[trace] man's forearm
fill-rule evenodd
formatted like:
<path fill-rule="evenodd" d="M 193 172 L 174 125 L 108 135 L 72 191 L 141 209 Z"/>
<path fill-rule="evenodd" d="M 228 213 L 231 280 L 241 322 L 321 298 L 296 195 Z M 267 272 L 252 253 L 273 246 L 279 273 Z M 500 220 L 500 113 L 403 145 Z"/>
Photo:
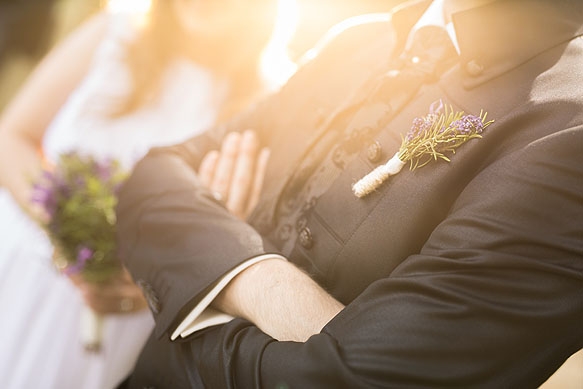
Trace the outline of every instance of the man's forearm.
<path fill-rule="evenodd" d="M 279 259 L 270 259 L 258 263 L 245 270 L 231 281 L 213 303 L 215 307 L 229 314 L 247 319 L 255 324 L 269 335 L 279 340 L 304 341 L 321 330 L 344 306 L 325 291 L 306 274 L 292 264 Z"/>

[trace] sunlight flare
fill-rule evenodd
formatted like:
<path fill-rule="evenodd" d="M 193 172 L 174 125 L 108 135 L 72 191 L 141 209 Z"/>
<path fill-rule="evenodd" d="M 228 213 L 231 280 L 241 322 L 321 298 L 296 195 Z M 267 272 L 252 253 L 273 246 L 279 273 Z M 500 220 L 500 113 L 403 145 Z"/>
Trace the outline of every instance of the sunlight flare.
<path fill-rule="evenodd" d="M 152 0 L 109 0 L 107 3 L 107 9 L 112 12 L 117 13 L 147 14 L 152 6 Z"/>
<path fill-rule="evenodd" d="M 261 70 L 263 77 L 273 89 L 276 89 L 285 83 L 290 76 L 296 71 L 297 66 L 290 58 L 288 51 L 288 46 L 296 31 L 298 23 L 299 17 L 298 5 L 296 0 L 278 0 L 276 19 L 274 29 L 271 37 L 262 54 L 261 61 Z"/>

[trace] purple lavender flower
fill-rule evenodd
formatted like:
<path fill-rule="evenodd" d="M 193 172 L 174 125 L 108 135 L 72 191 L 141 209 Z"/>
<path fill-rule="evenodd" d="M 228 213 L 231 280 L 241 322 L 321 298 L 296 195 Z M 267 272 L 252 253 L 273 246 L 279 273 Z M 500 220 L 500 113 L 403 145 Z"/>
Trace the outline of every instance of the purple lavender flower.
<path fill-rule="evenodd" d="M 68 182 L 61 176 L 54 175 L 52 183 L 53 191 L 56 195 L 57 195 L 63 198 L 67 198 L 68 197 L 72 194 L 73 190 Z"/>
<path fill-rule="evenodd" d="M 456 129 L 458 133 L 463 134 L 469 134 L 474 133 L 481 134 L 484 128 L 483 122 L 480 117 L 473 115 L 465 115 L 458 120 L 451 123 L 451 127 Z"/>
<path fill-rule="evenodd" d="M 82 246 L 80 250 L 78 251 L 77 260 L 83 263 L 84 263 L 93 255 L 93 251 L 85 246 Z"/>
<path fill-rule="evenodd" d="M 92 250 L 85 246 L 81 246 L 81 247 L 78 251 L 76 260 L 75 264 L 67 267 L 63 272 L 68 275 L 77 274 L 81 272 L 84 268 L 87 262 L 94 254 Z"/>
<path fill-rule="evenodd" d="M 95 173 L 96 175 L 101 181 L 105 182 L 109 180 L 111 178 L 112 174 L 112 169 L 113 165 L 111 160 L 106 160 L 104 161 L 95 163 Z"/>
<path fill-rule="evenodd" d="M 40 204 L 47 213 L 51 219 L 52 219 L 57 209 L 57 200 L 55 194 L 51 189 L 44 186 L 40 184 L 34 184 L 33 186 L 31 200 L 34 203 Z"/>
<path fill-rule="evenodd" d="M 433 113 L 431 113 L 421 118 L 418 117 L 413 120 L 412 126 L 408 132 L 406 136 L 406 141 L 409 141 L 413 139 L 431 129 L 435 121 L 439 116 Z"/>

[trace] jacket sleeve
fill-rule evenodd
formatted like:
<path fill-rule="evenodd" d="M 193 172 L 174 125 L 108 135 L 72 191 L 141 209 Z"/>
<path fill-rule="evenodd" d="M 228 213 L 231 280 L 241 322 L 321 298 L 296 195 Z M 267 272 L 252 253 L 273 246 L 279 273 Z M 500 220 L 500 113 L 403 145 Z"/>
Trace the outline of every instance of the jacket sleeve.
<path fill-rule="evenodd" d="M 144 158 L 136 167 L 132 175 L 124 185 L 119 195 L 117 227 L 118 244 L 120 256 L 136 282 L 144 291 L 156 323 L 156 334 L 161 335 L 183 318 L 222 276 L 246 260 L 265 253 L 262 237 L 252 228 L 229 213 L 223 205 L 216 201 L 210 192 L 199 184 L 197 175 L 181 158 L 171 153 L 157 153 Z"/>
<path fill-rule="evenodd" d="M 141 358 L 132 381 L 133 386 L 174 384 L 212 387 L 319 388 L 459 386 L 466 387 L 537 387 L 571 354 L 583 347 L 583 247 L 581 240 L 583 233 L 583 155 L 579 146 L 583 143 L 583 127 L 562 131 L 533 143 L 499 160 L 484 170 L 465 188 L 448 217 L 438 226 L 419 253 L 406 259 L 389 277 L 373 283 L 317 334 L 304 343 L 276 342 L 250 323 L 240 319 L 209 329 L 177 343 L 151 338 Z"/>

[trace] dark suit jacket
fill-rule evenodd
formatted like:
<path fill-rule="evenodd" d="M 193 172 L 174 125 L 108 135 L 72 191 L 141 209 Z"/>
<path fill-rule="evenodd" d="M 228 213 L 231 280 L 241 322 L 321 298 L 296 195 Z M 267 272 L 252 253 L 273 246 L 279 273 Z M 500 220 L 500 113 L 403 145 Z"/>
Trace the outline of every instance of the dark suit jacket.
<path fill-rule="evenodd" d="M 569 355 L 583 347 L 583 24 L 583 5 L 580 1 L 505 0 L 454 16 L 461 53 L 458 61 L 443 74 L 428 74 L 387 82 L 396 75 L 411 74 L 424 63 L 400 55 L 408 29 L 428 4 L 418 1 L 396 12 L 392 19 L 351 27 L 335 38 L 278 93 L 233 122 L 175 147 L 153 150 L 137 167 L 122 191 L 119 206 L 119 237 L 127 267 L 148 293 L 157 326 L 138 363 L 131 385 L 164 387 L 325 388 L 454 386 L 469 387 L 535 387 L 544 381 Z M 240 318 L 171 344 L 169 334 L 203 294 L 222 274 L 248 258 L 268 252 L 279 252 L 304 269 L 347 307 L 306 343 L 278 342 Z M 362 200 L 351 194 L 351 184 L 396 152 L 414 117 L 425 116 L 432 102 L 441 99 L 456 110 L 477 114 L 483 109 L 494 122 L 480 138 L 461 145 L 449 163 L 439 160 L 413 171 L 406 168 Z M 246 224 L 235 219 L 198 184 L 194 171 L 204 153 L 219 146 L 224 132 L 254 128 L 273 152 L 262 201 Z"/>

